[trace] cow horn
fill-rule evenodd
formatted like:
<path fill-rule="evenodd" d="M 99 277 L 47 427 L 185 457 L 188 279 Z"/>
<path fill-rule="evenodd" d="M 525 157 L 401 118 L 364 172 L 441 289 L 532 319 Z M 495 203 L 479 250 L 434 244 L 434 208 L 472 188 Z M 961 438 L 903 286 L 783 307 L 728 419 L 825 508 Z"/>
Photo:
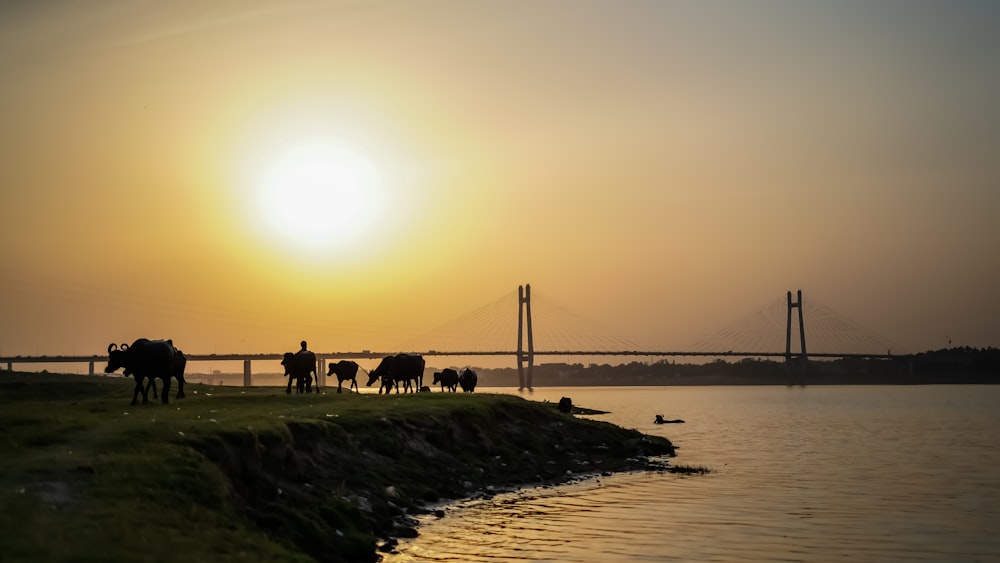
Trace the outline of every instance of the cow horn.
<path fill-rule="evenodd" d="M 129 347 L 127 343 L 122 343 L 120 347 L 121 350 L 124 351 L 128 349 Z"/>
<path fill-rule="evenodd" d="M 111 343 L 108 347 L 108 352 L 109 354 L 114 350 L 118 347 L 117 346 L 115 343 Z"/>

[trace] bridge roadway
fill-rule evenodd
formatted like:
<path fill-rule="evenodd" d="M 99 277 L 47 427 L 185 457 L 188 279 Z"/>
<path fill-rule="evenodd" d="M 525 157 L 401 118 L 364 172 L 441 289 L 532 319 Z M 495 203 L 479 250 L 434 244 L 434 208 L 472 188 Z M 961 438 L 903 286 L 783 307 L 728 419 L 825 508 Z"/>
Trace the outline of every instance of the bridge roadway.
<path fill-rule="evenodd" d="M 756 352 L 736 351 L 714 352 L 632 350 L 625 351 L 587 350 L 544 351 L 533 351 L 533 356 L 625 356 L 648 357 L 756 357 L 781 358 L 787 355 L 783 352 Z M 0 357 L 0 365 L 5 363 L 8 371 L 12 370 L 14 364 L 35 363 L 89 363 L 90 373 L 94 374 L 95 364 L 107 361 L 107 355 L 73 356 L 59 355 L 43 356 L 26 356 Z M 248 362 L 256 360 L 280 362 L 284 353 L 244 354 L 185 354 L 188 361 L 241 361 Z M 316 353 L 317 359 L 321 361 L 347 359 L 375 359 L 390 355 L 396 352 L 374 352 L 365 350 L 360 352 L 344 352 Z M 512 350 L 478 351 L 457 351 L 429 350 L 419 353 L 425 356 L 517 356 L 519 352 Z M 906 358 L 910 355 L 887 354 L 834 353 L 808 353 L 809 358 L 846 359 L 889 359 Z M 801 355 L 793 352 L 792 356 L 797 357 Z"/>

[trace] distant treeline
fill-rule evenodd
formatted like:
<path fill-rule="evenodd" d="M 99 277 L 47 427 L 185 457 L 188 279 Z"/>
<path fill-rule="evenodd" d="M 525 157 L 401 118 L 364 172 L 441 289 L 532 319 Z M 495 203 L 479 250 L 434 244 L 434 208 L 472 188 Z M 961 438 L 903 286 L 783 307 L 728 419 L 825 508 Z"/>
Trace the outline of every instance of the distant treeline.
<path fill-rule="evenodd" d="M 895 384 L 1000 383 L 1000 348 L 979 349 L 966 347 L 931 351 L 895 359 L 867 359 L 811 360 L 807 362 L 749 358 L 733 361 L 719 360 L 701 364 L 678 363 L 671 360 L 662 360 L 654 363 L 634 362 L 619 365 L 551 363 L 536 365 L 533 370 L 532 386 L 661 385 L 822 384 Z M 481 386 L 519 386 L 518 370 L 514 368 L 477 368 Z"/>

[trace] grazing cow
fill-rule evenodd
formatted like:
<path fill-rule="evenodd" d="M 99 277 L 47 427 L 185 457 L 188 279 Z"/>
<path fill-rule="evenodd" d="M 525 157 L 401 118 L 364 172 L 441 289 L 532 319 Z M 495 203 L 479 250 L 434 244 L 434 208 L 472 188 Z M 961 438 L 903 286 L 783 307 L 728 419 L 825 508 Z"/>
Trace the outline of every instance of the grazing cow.
<path fill-rule="evenodd" d="M 286 389 L 286 393 L 290 394 L 293 380 L 295 381 L 298 393 L 312 393 L 312 386 L 313 378 L 316 373 L 316 366 L 317 362 L 315 354 L 310 351 L 300 351 L 296 353 L 285 353 L 281 362 L 285 369 L 285 375 L 289 377 L 288 383 Z M 317 394 L 319 389 L 317 384 Z"/>
<path fill-rule="evenodd" d="M 187 360 L 174 347 L 171 340 L 150 340 L 141 337 L 130 346 L 124 343 L 120 346 L 112 342 L 108 348 L 109 359 L 104 371 L 108 374 L 122 368 L 126 376 L 134 376 L 136 381 L 131 404 L 136 405 L 138 395 L 141 391 L 144 405 L 148 402 L 148 387 L 143 386 L 144 380 L 159 378 L 163 381 L 162 402 L 168 405 L 171 377 L 178 377 L 179 385 L 177 398 L 183 398 L 183 370 Z"/>
<path fill-rule="evenodd" d="M 433 378 L 433 384 L 437 384 L 440 383 L 442 392 L 447 388 L 452 392 L 456 392 L 459 381 L 459 373 L 455 370 L 450 368 L 446 368 L 440 372 L 435 372 Z"/>
<path fill-rule="evenodd" d="M 466 367 L 459 376 L 459 384 L 463 390 L 463 392 L 473 393 L 478 382 L 478 376 L 474 371 Z"/>
<path fill-rule="evenodd" d="M 398 383 L 393 379 L 391 368 L 396 358 L 395 356 L 385 356 L 377 367 L 369 373 L 369 379 L 366 386 L 370 386 L 376 381 L 380 381 L 379 393 L 380 395 L 384 392 L 388 395 L 395 385 L 397 393 L 399 392 Z"/>
<path fill-rule="evenodd" d="M 175 354 L 172 372 L 172 376 L 178 381 L 178 390 L 175 398 L 184 398 L 185 396 L 183 389 L 185 384 L 184 375 L 186 364 L 186 357 L 181 350 L 175 348 Z M 155 379 L 148 378 L 145 391 L 147 393 L 152 390 L 154 399 L 158 398 Z M 126 370 L 123 375 L 127 376 L 132 375 L 130 371 Z"/>
<path fill-rule="evenodd" d="M 359 367 L 356 362 L 347 360 L 341 360 L 336 363 L 331 363 L 328 367 L 328 372 L 327 376 L 337 375 L 338 384 L 337 393 L 342 393 L 342 385 L 343 381 L 350 380 L 349 392 L 353 387 L 357 392 L 358 388 L 356 377 Z"/>
<path fill-rule="evenodd" d="M 422 386 L 422 379 L 425 363 L 423 357 L 417 354 L 399 354 L 397 355 L 384 357 L 377 368 L 368 373 L 370 377 L 367 385 L 371 386 L 375 381 L 381 379 L 380 394 L 385 390 L 387 395 L 393 386 L 399 394 L 399 382 L 404 383 L 404 391 L 415 392 Z M 414 385 L 411 387 L 411 380 Z"/>

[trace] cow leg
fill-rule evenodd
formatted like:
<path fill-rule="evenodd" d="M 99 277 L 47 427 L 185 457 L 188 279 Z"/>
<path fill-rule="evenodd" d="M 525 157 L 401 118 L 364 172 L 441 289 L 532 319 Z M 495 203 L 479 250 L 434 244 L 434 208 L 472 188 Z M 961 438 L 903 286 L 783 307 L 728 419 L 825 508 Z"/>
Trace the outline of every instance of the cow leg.
<path fill-rule="evenodd" d="M 146 387 L 143 386 L 143 378 L 140 377 L 136 379 L 136 391 L 142 394 L 142 404 L 148 404 L 148 395 Z M 135 397 L 135 391 L 134 394 Z"/>
<path fill-rule="evenodd" d="M 144 392 L 147 396 L 152 387 L 154 398 L 158 398 L 156 389 L 155 380 L 156 379 L 150 378 L 146 381 Z"/>
<path fill-rule="evenodd" d="M 292 386 L 293 378 L 290 374 L 288 377 L 288 383 L 286 389 L 286 394 L 290 394 Z"/>
<path fill-rule="evenodd" d="M 176 398 L 184 398 L 185 396 L 183 388 L 185 382 L 183 376 L 177 378 L 178 380 L 178 389 L 177 393 Z"/>
<path fill-rule="evenodd" d="M 342 393 L 342 384 L 343 380 L 340 380 L 338 377 L 338 384 L 337 393 L 340 394 Z"/>
<path fill-rule="evenodd" d="M 356 378 L 352 378 L 351 383 L 352 381 L 350 388 L 349 386 L 349 391 L 352 387 L 356 392 L 360 393 L 358 386 Z"/>
<path fill-rule="evenodd" d="M 169 404 L 169 392 L 171 385 L 171 378 L 169 375 L 163 378 L 162 399 L 162 404 Z"/>

